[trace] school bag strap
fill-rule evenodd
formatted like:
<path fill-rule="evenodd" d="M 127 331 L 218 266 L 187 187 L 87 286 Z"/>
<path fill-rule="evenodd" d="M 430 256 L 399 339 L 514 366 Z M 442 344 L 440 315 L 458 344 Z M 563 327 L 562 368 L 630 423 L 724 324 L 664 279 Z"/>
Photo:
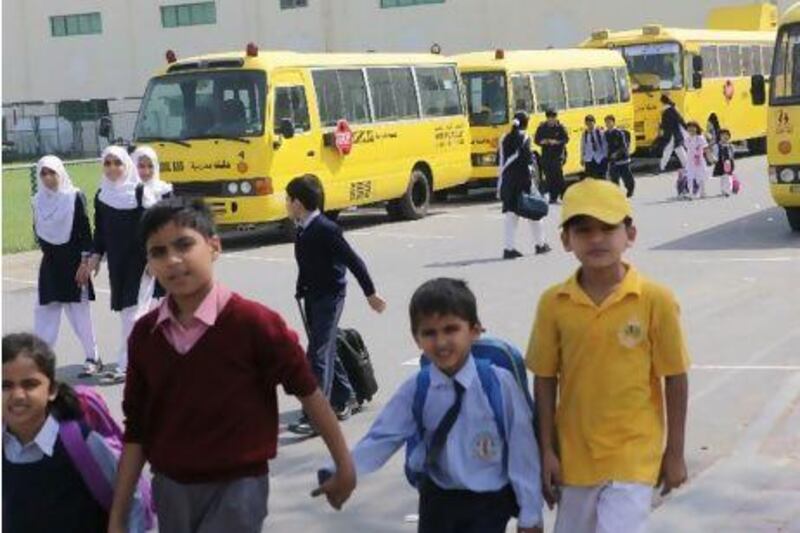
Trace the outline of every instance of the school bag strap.
<path fill-rule="evenodd" d="M 113 488 L 101 469 L 90 449 L 83 435 L 80 425 L 75 421 L 66 421 L 59 424 L 59 436 L 63 445 L 73 464 L 78 471 L 93 497 L 106 511 L 110 512 L 113 499 Z"/>

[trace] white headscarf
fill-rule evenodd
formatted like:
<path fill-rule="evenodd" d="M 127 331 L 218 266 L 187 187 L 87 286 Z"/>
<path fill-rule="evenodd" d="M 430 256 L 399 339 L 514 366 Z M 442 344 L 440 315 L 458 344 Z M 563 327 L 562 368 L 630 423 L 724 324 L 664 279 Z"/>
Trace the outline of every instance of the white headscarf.
<path fill-rule="evenodd" d="M 134 151 L 131 157 L 138 172 L 139 161 L 143 156 L 150 160 L 153 166 L 153 174 L 150 180 L 146 181 L 140 178 L 144 186 L 144 193 L 143 204 L 145 208 L 149 208 L 156 203 L 161 200 L 164 195 L 173 192 L 173 185 L 160 180 L 160 173 L 158 157 L 154 149 L 148 146 L 141 146 Z"/>
<path fill-rule="evenodd" d="M 33 199 L 34 225 L 36 234 L 43 240 L 54 245 L 66 244 L 71 238 L 76 197 L 78 190 L 74 187 L 62 161 L 56 156 L 44 156 L 37 162 L 36 169 L 38 184 L 37 192 Z M 43 168 L 47 168 L 56 172 L 58 179 L 58 187 L 55 191 L 46 187 L 42 180 L 41 173 Z"/>
<path fill-rule="evenodd" d="M 105 204 L 115 209 L 126 210 L 135 209 L 137 206 L 136 195 L 136 187 L 140 183 L 139 178 L 132 160 L 124 148 L 117 146 L 108 146 L 102 153 L 101 162 L 105 161 L 107 157 L 112 156 L 120 160 L 123 164 L 123 175 L 118 181 L 113 181 L 106 176 L 104 166 L 100 187 L 99 200 Z"/>

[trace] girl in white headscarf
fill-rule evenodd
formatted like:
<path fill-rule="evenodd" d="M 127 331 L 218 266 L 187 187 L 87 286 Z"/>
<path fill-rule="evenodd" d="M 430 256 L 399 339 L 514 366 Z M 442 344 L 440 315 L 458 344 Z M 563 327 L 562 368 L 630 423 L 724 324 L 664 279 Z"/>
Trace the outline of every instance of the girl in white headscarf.
<path fill-rule="evenodd" d="M 150 207 L 162 200 L 173 196 L 173 186 L 161 180 L 158 157 L 154 149 L 148 146 L 142 146 L 133 151 L 132 158 L 137 170 L 138 175 L 144 186 L 144 193 L 143 202 L 145 209 Z M 153 276 L 145 269 L 140 285 L 136 317 L 137 319 L 151 310 L 166 293 Z"/>
<path fill-rule="evenodd" d="M 124 382 L 127 365 L 127 340 L 135 322 L 140 284 L 146 263 L 144 249 L 140 242 L 138 233 L 140 220 L 144 211 L 144 187 L 140 181 L 134 164 L 124 147 L 110 146 L 103 151 L 101 158 L 103 169 L 100 186 L 95 198 L 95 230 L 93 252 L 90 262 L 90 269 L 97 275 L 102 258 L 107 258 L 111 295 L 111 310 L 120 313 L 122 333 L 121 344 L 118 354 L 118 364 L 116 370 L 106 374 L 106 382 Z"/>
<path fill-rule="evenodd" d="M 45 156 L 39 160 L 36 167 L 37 191 L 33 199 L 33 214 L 35 235 L 43 254 L 39 270 L 38 291 L 38 302 L 34 314 L 34 329 L 36 334 L 53 348 L 58 337 L 61 317 L 63 310 L 80 341 L 85 353 L 84 375 L 93 375 L 101 370 L 102 364 L 99 356 L 92 322 L 89 302 L 95 299 L 94 291 L 88 275 L 88 260 L 92 246 L 92 236 L 86 206 L 86 199 L 82 192 L 75 188 L 61 160 L 54 156 Z"/>

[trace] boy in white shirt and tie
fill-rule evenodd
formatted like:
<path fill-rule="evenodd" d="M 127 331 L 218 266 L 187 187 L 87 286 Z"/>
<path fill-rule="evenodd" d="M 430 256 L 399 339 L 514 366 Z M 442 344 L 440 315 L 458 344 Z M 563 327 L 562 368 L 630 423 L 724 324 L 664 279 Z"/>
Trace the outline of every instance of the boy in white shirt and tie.
<path fill-rule="evenodd" d="M 596 121 L 594 116 L 590 114 L 585 117 L 585 124 L 586 128 L 581 139 L 581 147 L 582 163 L 584 167 L 584 177 L 589 177 L 601 179 L 605 179 L 608 166 L 607 155 L 608 149 L 604 132 L 602 127 L 596 127 Z"/>

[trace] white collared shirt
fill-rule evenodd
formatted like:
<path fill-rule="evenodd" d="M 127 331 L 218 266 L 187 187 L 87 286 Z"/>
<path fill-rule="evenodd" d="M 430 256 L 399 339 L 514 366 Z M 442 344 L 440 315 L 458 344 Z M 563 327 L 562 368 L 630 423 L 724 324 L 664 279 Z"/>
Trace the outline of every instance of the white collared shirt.
<path fill-rule="evenodd" d="M 321 212 L 318 208 L 312 212 L 304 219 L 299 222 L 298 226 L 304 230 L 310 225 L 313 220 L 320 216 Z"/>
<path fill-rule="evenodd" d="M 24 445 L 12 434 L 6 426 L 3 427 L 3 446 L 5 457 L 10 463 L 19 464 L 35 463 L 41 460 L 46 456 L 52 458 L 55 446 L 58 437 L 59 423 L 49 414 L 46 420 L 36 437 L 30 442 Z"/>
<path fill-rule="evenodd" d="M 589 162 L 593 161 L 600 164 L 607 156 L 608 148 L 603 128 L 595 127 L 592 131 L 584 130 L 582 137 L 582 162 Z M 594 136 L 595 144 L 591 143 Z"/>
<path fill-rule="evenodd" d="M 531 410 L 523 394 L 511 373 L 501 368 L 493 367 L 502 389 L 504 420 L 509 446 L 507 466 L 503 460 L 503 447 L 491 407 L 482 387 L 473 358 L 469 356 L 467 362 L 452 379 L 433 365 L 430 370 L 430 386 L 423 410 L 423 419 L 425 442 L 416 447 L 410 459 L 410 466 L 416 471 L 423 471 L 426 452 L 433 434 L 447 411 L 455 401 L 454 379 L 465 387 L 459 416 L 450 431 L 444 448 L 440 454 L 437 467 L 428 473 L 437 485 L 446 489 L 465 489 L 478 492 L 497 491 L 511 483 L 520 508 L 519 522 L 522 527 L 531 527 L 542 523 L 542 503 L 538 446 L 534 436 Z M 416 388 L 416 373 L 400 386 L 373 424 L 366 436 L 358 443 L 352 453 L 358 477 L 377 470 L 418 430 L 411 410 Z"/>

